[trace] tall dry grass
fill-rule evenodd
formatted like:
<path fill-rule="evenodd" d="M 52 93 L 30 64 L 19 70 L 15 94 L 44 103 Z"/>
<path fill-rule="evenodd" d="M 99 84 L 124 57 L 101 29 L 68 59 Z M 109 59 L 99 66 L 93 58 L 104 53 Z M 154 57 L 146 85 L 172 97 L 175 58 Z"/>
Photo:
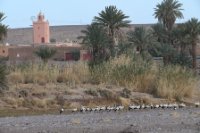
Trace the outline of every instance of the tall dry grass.
<path fill-rule="evenodd" d="M 146 92 L 150 92 L 153 86 L 152 83 L 155 79 L 156 72 L 153 69 L 152 64 L 153 63 L 144 61 L 140 56 L 136 56 L 132 57 L 126 55 L 122 55 L 122 56 L 113 59 L 107 62 L 95 67 L 94 68 L 92 71 L 92 76 L 93 78 L 101 83 L 116 84 L 114 85 L 122 86 L 134 89 L 136 91 Z"/>
<path fill-rule="evenodd" d="M 63 65 L 65 66 L 55 65 L 51 66 L 40 64 L 35 64 L 29 65 L 25 67 L 17 66 L 13 68 L 10 70 L 10 74 L 8 76 L 9 82 L 14 84 L 21 83 L 25 83 L 25 84 L 29 83 L 33 83 L 41 85 L 44 85 L 48 83 L 62 83 L 62 82 L 70 85 L 75 84 L 80 84 L 84 82 L 87 82 L 89 78 L 89 70 L 87 65 L 83 62 L 78 62 L 78 63 Z"/>
<path fill-rule="evenodd" d="M 171 99 L 182 100 L 182 98 L 187 97 L 192 97 L 192 93 L 195 88 L 198 87 L 198 80 L 196 76 L 194 74 L 192 70 L 189 70 L 180 66 L 168 66 L 160 69 L 158 74 L 158 78 L 156 82 L 156 86 L 155 93 L 157 96 L 166 98 Z"/>
<path fill-rule="evenodd" d="M 152 62 L 148 62 L 144 60 L 139 56 L 130 57 L 130 56 L 123 55 L 121 56 L 113 59 L 99 66 L 96 66 L 92 72 L 92 77 L 99 82 L 102 83 L 114 84 L 120 86 L 126 87 L 135 91 L 153 94 L 153 95 L 164 98 L 170 99 L 174 99 L 179 100 L 179 101 L 185 97 L 192 97 L 192 93 L 196 88 L 198 84 L 198 78 L 194 75 L 193 71 L 180 66 L 176 66 L 172 65 L 167 67 L 156 65 Z"/>
<path fill-rule="evenodd" d="M 21 67 L 15 67 L 10 69 L 10 73 L 8 76 L 10 83 L 15 84 L 22 83 L 26 84 L 31 83 L 42 85 L 45 85 L 49 83 L 65 83 L 66 85 L 73 86 L 78 84 L 89 83 L 99 83 L 115 85 L 124 87 L 128 88 L 133 91 L 148 93 L 164 98 L 180 100 L 185 97 L 191 97 L 193 91 L 197 86 L 198 80 L 191 70 L 178 66 L 169 66 L 165 67 L 157 65 L 154 65 L 151 61 L 147 61 L 138 55 L 130 56 L 124 55 L 115 58 L 96 66 L 89 68 L 87 64 L 83 62 L 78 62 L 69 64 L 61 65 L 63 66 L 55 65 L 51 66 L 38 64 L 34 64 Z"/>

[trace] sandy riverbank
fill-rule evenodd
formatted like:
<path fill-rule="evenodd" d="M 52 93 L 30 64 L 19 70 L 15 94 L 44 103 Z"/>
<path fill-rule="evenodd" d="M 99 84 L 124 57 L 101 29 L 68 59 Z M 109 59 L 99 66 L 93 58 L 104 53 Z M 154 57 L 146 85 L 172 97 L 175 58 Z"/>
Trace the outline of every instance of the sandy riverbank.
<path fill-rule="evenodd" d="M 174 110 L 170 109 L 162 110 L 164 109 L 150 110 L 141 110 L 133 111 L 113 112 L 91 113 L 81 113 L 57 115 L 52 115 L 30 116 L 12 117 L 8 117 L 0 118 L 0 133 L 145 133 L 149 132 L 154 133 L 200 133 L 200 108 L 183 108 L 185 109 L 180 109 Z"/>

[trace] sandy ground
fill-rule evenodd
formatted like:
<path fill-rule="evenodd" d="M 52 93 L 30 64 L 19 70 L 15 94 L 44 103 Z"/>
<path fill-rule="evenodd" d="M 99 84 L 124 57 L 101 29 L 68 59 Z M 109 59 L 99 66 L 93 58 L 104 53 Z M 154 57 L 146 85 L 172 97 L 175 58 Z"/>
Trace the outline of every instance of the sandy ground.
<path fill-rule="evenodd" d="M 67 114 L 57 115 L 58 114 L 52 115 L 30 116 L 12 117 L 8 117 L 0 118 L 0 133 L 148 133 L 200 133 L 200 108 L 185 108 L 181 109 L 174 110 L 170 109 L 140 110 L 134 111 L 112 112 L 101 112 L 97 113 L 95 112 Z"/>

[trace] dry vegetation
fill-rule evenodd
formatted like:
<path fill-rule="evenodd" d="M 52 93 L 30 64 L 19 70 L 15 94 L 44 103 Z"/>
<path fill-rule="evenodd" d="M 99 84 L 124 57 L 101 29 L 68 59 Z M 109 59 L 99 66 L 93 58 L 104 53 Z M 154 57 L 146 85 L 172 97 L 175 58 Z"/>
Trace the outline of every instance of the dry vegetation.
<path fill-rule="evenodd" d="M 39 64 L 21 66 L 9 68 L 9 73 L 8 77 L 9 83 L 9 90 L 2 94 L 0 102 L 2 108 L 28 108 L 39 110 L 60 108 L 61 107 L 69 108 L 80 107 L 80 105 L 92 106 L 101 105 L 120 104 L 127 105 L 131 103 L 148 103 L 159 102 L 162 98 L 166 101 L 182 101 L 186 98 L 192 98 L 194 93 L 198 94 L 200 92 L 196 93 L 198 86 L 198 79 L 191 70 L 179 66 L 157 67 L 154 63 L 145 61 L 138 57 L 132 58 L 124 55 L 117 58 L 115 58 L 101 65 L 97 66 L 93 69 L 90 69 L 86 63 L 80 62 L 60 66 L 58 65 L 54 65 L 46 66 Z"/>

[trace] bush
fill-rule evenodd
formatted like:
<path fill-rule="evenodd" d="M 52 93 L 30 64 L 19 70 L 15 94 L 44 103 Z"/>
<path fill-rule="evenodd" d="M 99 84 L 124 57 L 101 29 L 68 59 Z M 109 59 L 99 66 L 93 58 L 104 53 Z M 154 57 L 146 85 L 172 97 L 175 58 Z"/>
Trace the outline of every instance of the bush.
<path fill-rule="evenodd" d="M 50 58 L 54 56 L 56 52 L 56 49 L 50 47 L 42 46 L 41 47 L 40 46 L 36 52 L 35 50 L 35 54 L 42 59 L 42 61 L 46 64 Z"/>
<path fill-rule="evenodd" d="M 65 100 L 63 96 L 64 95 L 57 95 L 55 99 L 56 100 L 58 105 L 63 106 L 64 106 L 65 102 Z"/>
<path fill-rule="evenodd" d="M 113 98 L 113 93 L 111 91 L 107 90 L 104 89 L 104 90 L 99 89 L 98 91 L 101 97 L 109 99 L 109 98 Z"/>
<path fill-rule="evenodd" d="M 19 97 L 27 97 L 28 96 L 28 92 L 26 90 L 22 90 L 20 91 L 19 92 Z"/>
<path fill-rule="evenodd" d="M 9 82 L 10 82 L 14 84 L 22 83 L 24 79 L 23 80 L 23 75 L 19 72 L 15 72 L 11 73 L 8 77 Z"/>
<path fill-rule="evenodd" d="M 65 75 L 63 74 L 61 74 L 57 76 L 57 82 L 59 83 L 63 83 L 65 80 Z"/>
<path fill-rule="evenodd" d="M 131 91 L 129 89 L 125 88 L 124 88 L 121 93 L 120 95 L 125 98 L 130 98 L 131 94 Z"/>
<path fill-rule="evenodd" d="M 94 96 L 98 96 L 98 92 L 96 90 L 88 89 L 89 90 L 85 90 L 84 92 L 89 95 Z"/>
<path fill-rule="evenodd" d="M 190 55 L 183 54 L 179 54 L 175 55 L 175 56 L 172 61 L 172 64 L 177 65 L 186 66 L 184 67 L 192 68 L 192 58 L 188 56 Z"/>

